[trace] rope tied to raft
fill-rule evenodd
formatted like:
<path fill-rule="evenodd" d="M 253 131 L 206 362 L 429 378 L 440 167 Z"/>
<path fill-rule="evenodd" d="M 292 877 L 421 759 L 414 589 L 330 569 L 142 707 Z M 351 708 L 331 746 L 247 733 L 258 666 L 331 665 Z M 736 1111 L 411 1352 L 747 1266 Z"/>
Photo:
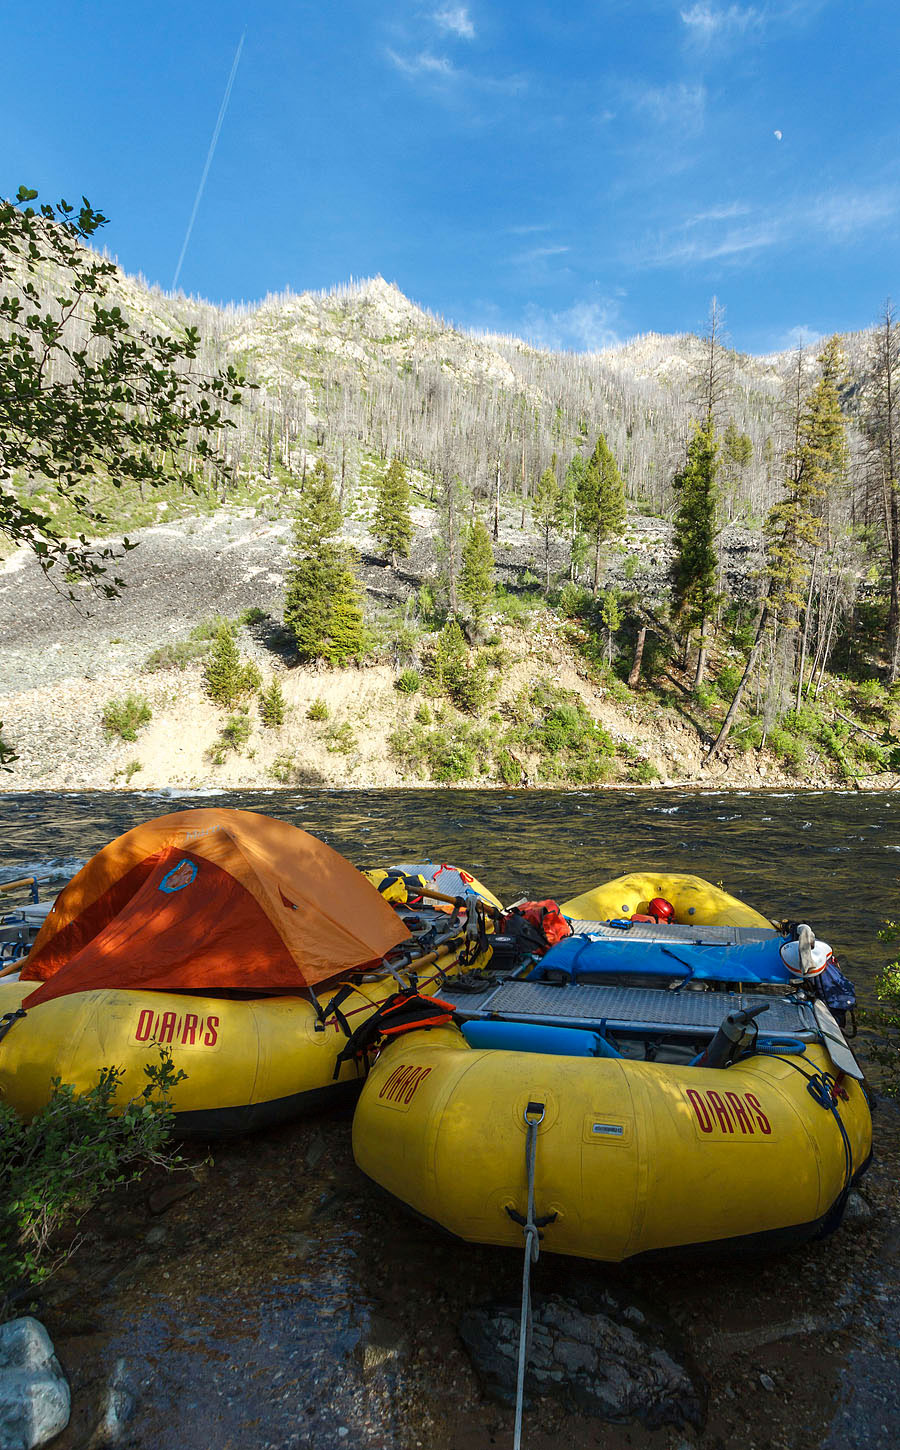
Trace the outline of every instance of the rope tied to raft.
<path fill-rule="evenodd" d="M 539 1224 L 535 1217 L 535 1183 L 536 1149 L 538 1130 L 545 1114 L 545 1104 L 529 1101 L 523 1115 L 527 1128 L 526 1147 L 527 1206 L 525 1219 L 507 1209 L 522 1224 L 525 1243 L 523 1270 L 514 1433 L 514 1450 L 520 1450 L 521 1442 L 525 1376 L 531 1348 L 532 1324 L 530 1275 L 532 1264 L 538 1262 L 540 1247 Z"/>
<path fill-rule="evenodd" d="M 16 1021 L 24 1018 L 27 1014 L 24 1008 L 20 1007 L 17 1009 L 6 1013 L 0 1016 L 0 1041 L 7 1034 Z"/>

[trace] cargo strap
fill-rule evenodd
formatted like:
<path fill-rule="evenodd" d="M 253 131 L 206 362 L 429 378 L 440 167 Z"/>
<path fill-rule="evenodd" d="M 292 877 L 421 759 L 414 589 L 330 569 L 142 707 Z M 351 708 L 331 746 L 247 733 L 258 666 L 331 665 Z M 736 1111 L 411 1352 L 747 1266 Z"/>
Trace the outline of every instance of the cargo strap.
<path fill-rule="evenodd" d="M 348 1034 L 348 1040 L 336 1058 L 333 1079 L 338 1079 L 344 1061 L 354 1061 L 359 1068 L 379 1039 L 387 1041 L 406 1032 L 448 1025 L 453 1020 L 454 1005 L 437 997 L 421 996 L 414 990 L 407 990 L 391 995 L 353 1031 Z"/>
<path fill-rule="evenodd" d="M 554 1212 L 539 1219 L 535 1217 L 535 1183 L 536 1149 L 538 1130 L 545 1114 L 545 1104 L 529 1101 L 523 1114 L 527 1129 L 526 1146 L 527 1210 L 524 1218 L 507 1205 L 507 1212 L 515 1221 L 522 1224 L 525 1241 L 517 1375 L 514 1438 L 514 1450 L 520 1450 L 521 1442 L 525 1376 L 531 1348 L 532 1322 L 530 1277 L 532 1264 L 537 1262 L 539 1257 L 540 1227 L 554 1220 L 558 1215 Z"/>
<path fill-rule="evenodd" d="M 21 1007 L 16 1010 L 8 1012 L 0 1016 L 0 1041 L 4 1037 L 17 1020 L 24 1018 L 27 1014 L 25 1009 Z"/>

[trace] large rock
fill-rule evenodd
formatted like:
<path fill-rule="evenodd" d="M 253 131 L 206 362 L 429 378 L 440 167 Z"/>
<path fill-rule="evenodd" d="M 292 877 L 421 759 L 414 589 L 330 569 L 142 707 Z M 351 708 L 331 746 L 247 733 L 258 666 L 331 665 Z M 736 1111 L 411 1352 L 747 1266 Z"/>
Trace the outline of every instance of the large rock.
<path fill-rule="evenodd" d="M 554 1294 L 535 1305 L 526 1388 L 533 1393 L 556 1395 L 571 1409 L 613 1421 L 641 1420 L 649 1426 L 702 1424 L 702 1396 L 683 1367 L 677 1364 L 639 1315 L 629 1316 L 639 1326 L 634 1328 L 603 1311 L 585 1310 Z M 507 1404 L 515 1400 L 519 1330 L 519 1308 L 489 1306 L 468 1312 L 459 1323 L 460 1334 L 487 1391 Z"/>
<path fill-rule="evenodd" d="M 71 1401 L 69 1387 L 54 1353 L 53 1345 L 43 1325 L 33 1317 L 25 1316 L 0 1326 L 0 1445 L 5 1450 L 31 1450 L 45 1444 L 64 1429 L 69 1421 Z"/>

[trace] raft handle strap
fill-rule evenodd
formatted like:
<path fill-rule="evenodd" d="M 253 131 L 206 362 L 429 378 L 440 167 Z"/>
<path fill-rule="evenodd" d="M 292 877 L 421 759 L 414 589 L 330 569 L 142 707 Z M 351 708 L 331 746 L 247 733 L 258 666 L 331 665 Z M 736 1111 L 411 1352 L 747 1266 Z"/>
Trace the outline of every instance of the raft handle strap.
<path fill-rule="evenodd" d="M 25 1008 L 19 1007 L 17 1010 L 8 1012 L 0 1016 L 0 1041 L 4 1037 L 17 1020 L 24 1018 L 27 1014 Z"/>
<path fill-rule="evenodd" d="M 554 1212 L 539 1219 L 535 1217 L 535 1171 L 538 1128 L 545 1115 L 545 1104 L 529 1100 L 523 1114 L 527 1130 L 526 1139 L 527 1209 L 525 1219 L 508 1205 L 506 1210 L 510 1217 L 523 1226 L 525 1242 L 523 1270 L 513 1450 L 521 1450 L 522 1419 L 524 1400 L 525 1375 L 531 1348 L 532 1322 L 530 1277 L 532 1263 L 537 1263 L 539 1256 L 540 1226 L 553 1221 L 558 1215 Z"/>

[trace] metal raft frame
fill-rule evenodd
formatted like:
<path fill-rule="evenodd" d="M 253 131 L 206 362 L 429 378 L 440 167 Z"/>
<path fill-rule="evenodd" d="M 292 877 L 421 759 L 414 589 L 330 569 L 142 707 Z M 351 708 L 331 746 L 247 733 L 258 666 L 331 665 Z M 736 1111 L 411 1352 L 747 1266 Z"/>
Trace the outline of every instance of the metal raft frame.
<path fill-rule="evenodd" d="M 688 1038 L 712 1037 L 728 1013 L 768 1004 L 769 1010 L 758 1019 L 760 1034 L 767 1039 L 813 1039 L 819 1034 L 812 1006 L 769 995 L 734 992 L 682 990 L 674 991 L 616 986 L 580 985 L 551 986 L 544 983 L 512 980 L 488 990 L 484 998 L 474 1001 L 469 993 L 455 994 L 451 985 L 441 991 L 442 998 L 452 1002 L 461 1021 L 495 1019 L 627 1034 L 658 1034 Z"/>

